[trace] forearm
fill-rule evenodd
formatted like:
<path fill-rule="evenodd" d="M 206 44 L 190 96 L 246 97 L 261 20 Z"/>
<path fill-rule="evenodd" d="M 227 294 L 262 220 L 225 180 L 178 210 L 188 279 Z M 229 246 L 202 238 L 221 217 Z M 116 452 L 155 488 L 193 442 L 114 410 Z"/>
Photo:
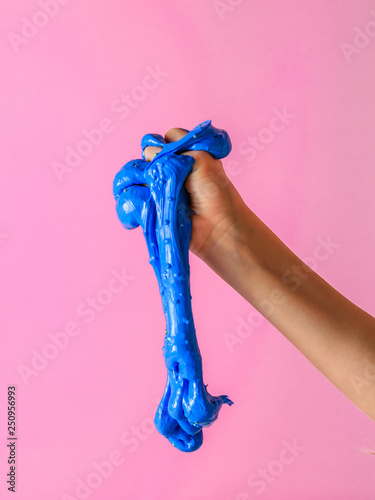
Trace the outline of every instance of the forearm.
<path fill-rule="evenodd" d="M 243 217 L 220 240 L 205 259 L 207 264 L 261 313 L 313 363 L 329 380 L 370 417 L 375 420 L 375 319 L 344 297 L 299 259 L 277 236 L 248 209 L 243 211 Z"/>

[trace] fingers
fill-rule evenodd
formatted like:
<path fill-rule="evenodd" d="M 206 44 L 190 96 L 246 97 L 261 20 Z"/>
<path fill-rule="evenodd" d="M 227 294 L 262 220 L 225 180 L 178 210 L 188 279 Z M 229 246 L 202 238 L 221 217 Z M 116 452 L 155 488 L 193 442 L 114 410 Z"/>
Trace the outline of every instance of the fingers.
<path fill-rule="evenodd" d="M 145 157 L 146 161 L 152 161 L 157 153 L 162 149 L 161 147 L 147 146 L 144 150 Z"/>
<path fill-rule="evenodd" d="M 179 140 L 187 134 L 188 132 L 187 130 L 178 128 L 171 128 L 165 135 L 165 139 L 168 143 L 170 142 L 174 142 Z M 161 150 L 161 149 L 162 148 L 158 147 L 149 146 L 145 148 L 144 152 L 146 160 L 149 161 L 153 160 L 155 156 L 155 154 Z"/>
<path fill-rule="evenodd" d="M 179 128 L 172 128 L 165 134 L 165 138 L 168 143 L 177 141 L 183 138 L 189 131 L 185 129 Z M 182 153 L 182 154 L 186 155 L 191 156 L 197 161 L 201 155 L 202 151 L 187 151 Z"/>
<path fill-rule="evenodd" d="M 167 143 L 174 142 L 178 141 L 184 137 L 189 131 L 185 129 L 179 128 L 171 128 L 165 135 L 165 139 Z M 210 154 L 206 152 L 202 151 L 187 151 L 181 154 L 192 156 L 196 162 L 201 159 L 202 160 L 209 158 L 213 159 Z M 147 146 L 144 151 L 146 161 L 152 161 L 157 153 L 162 149 L 161 147 Z M 197 168 L 197 165 L 194 166 Z"/>
<path fill-rule="evenodd" d="M 193 170 L 197 170 L 201 164 L 208 160 L 208 161 L 212 160 L 212 156 L 208 152 L 204 151 L 196 150 L 198 151 L 187 151 L 182 153 L 183 155 L 187 155 L 192 157 L 196 160 L 194 165 Z M 168 143 L 177 141 L 183 138 L 189 131 L 185 129 L 177 128 L 172 128 L 165 134 L 165 138 Z"/>
<path fill-rule="evenodd" d="M 174 142 L 179 140 L 187 134 L 188 132 L 187 130 L 179 128 L 172 128 L 165 134 L 165 138 L 168 143 L 170 142 Z"/>

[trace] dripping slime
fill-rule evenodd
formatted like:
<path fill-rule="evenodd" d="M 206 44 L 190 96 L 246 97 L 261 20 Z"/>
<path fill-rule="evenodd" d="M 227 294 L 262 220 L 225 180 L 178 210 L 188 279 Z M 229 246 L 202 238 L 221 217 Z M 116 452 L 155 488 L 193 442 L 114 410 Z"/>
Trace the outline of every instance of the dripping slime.
<path fill-rule="evenodd" d="M 202 428 L 209 426 L 216 420 L 223 404 L 234 404 L 227 396 L 210 396 L 203 382 L 202 360 L 198 345 L 192 312 L 190 287 L 189 246 L 191 237 L 190 202 L 184 183 L 194 164 L 194 157 L 180 154 L 185 151 L 203 150 L 209 152 L 214 158 L 221 159 L 228 155 L 231 149 L 231 143 L 228 134 L 223 130 L 215 128 L 209 119 L 193 129 L 179 141 L 167 143 L 160 134 L 146 134 L 141 140 L 142 158 L 130 161 L 115 176 L 113 188 L 118 218 L 126 229 L 142 227 L 152 265 L 158 282 L 166 323 L 163 352 L 167 369 L 167 383 L 155 417 L 155 426 L 175 447 L 184 452 L 196 451 L 203 442 Z M 151 162 L 145 160 L 144 149 L 148 146 L 163 147 Z"/>

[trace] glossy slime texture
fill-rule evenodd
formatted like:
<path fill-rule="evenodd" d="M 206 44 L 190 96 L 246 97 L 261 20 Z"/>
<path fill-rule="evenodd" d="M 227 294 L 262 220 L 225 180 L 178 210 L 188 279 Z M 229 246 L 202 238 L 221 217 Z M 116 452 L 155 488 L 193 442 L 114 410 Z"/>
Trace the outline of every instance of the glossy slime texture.
<path fill-rule="evenodd" d="M 202 375 L 202 361 L 196 337 L 191 305 L 190 282 L 190 272 L 188 256 L 191 231 L 189 196 L 183 185 L 187 177 L 191 173 L 194 160 L 191 156 L 179 154 L 188 150 L 207 150 L 214 158 L 222 158 L 228 155 L 231 149 L 231 143 L 227 133 L 212 126 L 210 120 L 199 124 L 179 141 L 168 143 L 159 134 L 147 134 L 141 139 L 142 159 L 131 160 L 119 171 L 114 180 L 114 192 L 118 217 L 126 229 L 133 229 L 141 225 L 146 241 L 151 262 L 157 278 L 166 322 L 165 340 L 163 350 L 168 373 L 165 391 L 156 413 L 155 424 L 159 432 L 181 451 L 190 452 L 199 448 L 203 440 L 202 427 L 210 426 L 217 418 L 221 407 L 224 403 L 231 405 L 232 401 L 226 396 L 213 397 L 207 392 Z M 144 151 L 146 146 L 157 146 L 163 148 L 150 163 L 145 160 Z"/>

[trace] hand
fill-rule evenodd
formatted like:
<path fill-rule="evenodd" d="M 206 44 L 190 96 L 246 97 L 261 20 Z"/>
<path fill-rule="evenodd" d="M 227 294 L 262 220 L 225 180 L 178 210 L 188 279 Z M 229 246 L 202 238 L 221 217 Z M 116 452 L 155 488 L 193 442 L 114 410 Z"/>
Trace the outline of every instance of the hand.
<path fill-rule="evenodd" d="M 190 195 L 192 212 L 191 216 L 192 228 L 190 251 L 205 261 L 212 261 L 216 253 L 217 246 L 236 232 L 235 228 L 241 215 L 247 208 L 239 194 L 225 173 L 221 160 L 214 159 L 210 154 L 204 151 L 189 151 L 181 154 L 192 156 L 195 160 L 193 171 L 186 180 L 185 186 Z M 180 140 L 188 131 L 177 128 L 172 128 L 165 135 L 165 139 L 168 143 Z M 146 147 L 145 152 L 146 161 L 151 161 L 162 148 L 156 147 Z"/>

